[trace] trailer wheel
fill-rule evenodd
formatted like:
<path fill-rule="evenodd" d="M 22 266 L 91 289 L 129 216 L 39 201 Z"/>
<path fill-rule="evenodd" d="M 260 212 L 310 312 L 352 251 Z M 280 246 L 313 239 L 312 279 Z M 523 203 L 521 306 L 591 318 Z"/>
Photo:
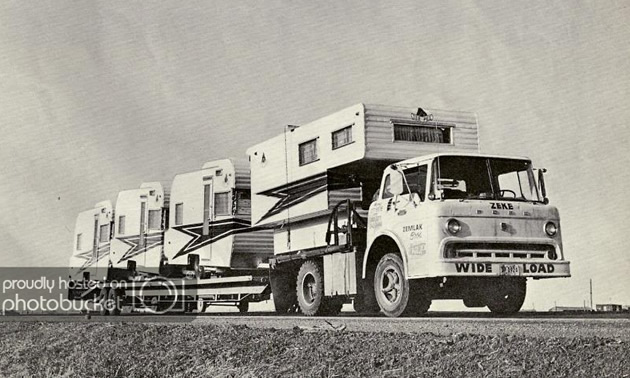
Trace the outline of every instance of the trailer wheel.
<path fill-rule="evenodd" d="M 249 302 L 247 301 L 240 301 L 242 302 L 238 302 L 237 307 L 240 313 L 247 313 L 249 309 Z"/>
<path fill-rule="evenodd" d="M 487 305 L 492 313 L 504 315 L 517 313 L 523 305 L 526 293 L 526 279 L 505 279 L 498 282 L 496 286 L 492 287 L 493 292 L 488 296 Z"/>
<path fill-rule="evenodd" d="M 374 290 L 377 301 L 382 311 L 389 317 L 397 317 L 403 314 L 407 308 L 409 297 L 409 284 L 404 275 L 404 269 L 402 261 L 399 255 L 390 253 L 383 256 L 377 265 L 374 278 Z"/>
<path fill-rule="evenodd" d="M 119 289 L 113 288 L 109 290 L 108 297 L 109 310 L 111 315 L 116 316 L 120 315 L 121 311 L 123 298 L 121 293 Z"/>
<path fill-rule="evenodd" d="M 318 264 L 311 260 L 307 260 L 302 265 L 297 276 L 296 287 L 296 291 L 299 307 L 304 315 L 309 316 L 320 315 L 324 309 L 323 302 L 324 297 L 323 288 L 323 276 L 320 268 Z"/>
<path fill-rule="evenodd" d="M 99 306 L 100 304 L 99 312 L 101 316 L 105 316 L 109 315 L 109 300 L 108 295 L 109 290 L 107 288 L 103 287 L 100 291 L 98 299 Z"/>

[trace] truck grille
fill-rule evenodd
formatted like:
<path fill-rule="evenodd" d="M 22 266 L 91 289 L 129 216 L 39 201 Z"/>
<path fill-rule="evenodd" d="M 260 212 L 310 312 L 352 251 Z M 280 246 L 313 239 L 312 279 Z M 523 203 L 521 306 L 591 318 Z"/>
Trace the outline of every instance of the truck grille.
<path fill-rule="evenodd" d="M 496 259 L 542 259 L 549 258 L 553 260 L 557 258 L 554 245 L 535 244 L 499 243 L 450 243 L 445 249 L 445 258 L 473 258 Z"/>

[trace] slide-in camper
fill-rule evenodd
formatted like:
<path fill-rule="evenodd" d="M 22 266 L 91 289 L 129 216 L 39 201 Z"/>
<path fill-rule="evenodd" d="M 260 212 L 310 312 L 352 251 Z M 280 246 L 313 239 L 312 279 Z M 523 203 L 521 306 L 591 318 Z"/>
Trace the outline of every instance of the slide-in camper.
<path fill-rule="evenodd" d="M 441 152 L 479 152 L 477 121 L 475 113 L 376 105 L 358 104 L 299 127 L 289 125 L 282 134 L 249 148 L 247 152 L 251 162 L 253 226 L 275 226 L 274 247 L 276 254 L 285 252 L 326 245 L 326 228 L 330 211 L 340 200 L 362 201 L 365 216 L 373 196 L 380 186 L 383 169 L 392 163 L 418 156 Z"/>

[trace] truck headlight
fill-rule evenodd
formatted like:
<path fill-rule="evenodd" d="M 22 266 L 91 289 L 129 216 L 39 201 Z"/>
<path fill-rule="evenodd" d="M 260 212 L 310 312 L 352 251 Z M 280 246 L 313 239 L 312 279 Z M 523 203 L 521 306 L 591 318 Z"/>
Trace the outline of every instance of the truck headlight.
<path fill-rule="evenodd" d="M 548 236 L 553 237 L 557 234 L 558 229 L 555 223 L 550 221 L 551 222 L 547 222 L 544 227 L 545 232 Z"/>
<path fill-rule="evenodd" d="M 459 222 L 455 219 L 449 219 L 447 222 L 446 227 L 449 233 L 453 235 L 455 235 L 459 232 L 461 231 L 461 226 Z"/>

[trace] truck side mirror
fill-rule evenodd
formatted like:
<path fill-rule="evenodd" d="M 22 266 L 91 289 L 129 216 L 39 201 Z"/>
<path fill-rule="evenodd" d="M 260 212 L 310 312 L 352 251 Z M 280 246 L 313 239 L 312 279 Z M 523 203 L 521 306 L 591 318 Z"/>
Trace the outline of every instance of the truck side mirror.
<path fill-rule="evenodd" d="M 391 177 L 390 187 L 389 192 L 395 196 L 401 195 L 404 191 L 404 184 L 403 173 L 397 170 L 392 172 L 393 173 L 389 176 Z"/>
<path fill-rule="evenodd" d="M 549 201 L 546 194 L 546 190 L 544 178 L 544 174 L 547 170 L 543 168 L 538 170 L 538 183 L 541 191 L 541 195 L 543 198 L 543 203 L 548 205 Z"/>

